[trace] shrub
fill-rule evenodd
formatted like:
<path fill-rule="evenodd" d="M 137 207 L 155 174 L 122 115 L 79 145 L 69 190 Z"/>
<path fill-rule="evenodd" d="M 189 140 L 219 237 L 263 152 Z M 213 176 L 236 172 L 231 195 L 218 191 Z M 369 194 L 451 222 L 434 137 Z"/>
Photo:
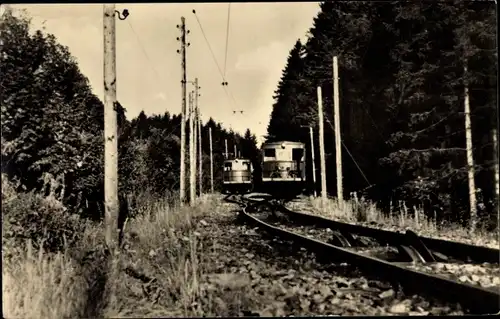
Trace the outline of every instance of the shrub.
<path fill-rule="evenodd" d="M 65 246 L 70 247 L 74 245 L 79 239 L 83 233 L 85 225 L 78 216 L 69 213 L 65 207 L 59 202 L 51 198 L 45 198 L 33 192 L 25 193 L 15 193 L 15 185 L 7 181 L 5 176 L 2 176 L 3 227 L 3 244 L 11 248 L 16 249 L 24 246 L 27 240 L 30 238 L 35 249 L 42 248 L 47 251 L 53 252 L 62 251 Z"/>

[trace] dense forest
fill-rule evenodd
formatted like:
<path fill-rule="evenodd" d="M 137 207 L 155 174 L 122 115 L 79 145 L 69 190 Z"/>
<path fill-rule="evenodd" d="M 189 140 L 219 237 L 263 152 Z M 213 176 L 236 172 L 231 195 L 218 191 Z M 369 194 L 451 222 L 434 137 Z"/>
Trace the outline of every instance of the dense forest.
<path fill-rule="evenodd" d="M 330 1 L 323 2 L 305 44 L 298 41 L 291 50 L 275 95 L 275 101 L 268 128 L 268 140 L 288 140 L 309 142 L 308 130 L 302 126 L 312 126 L 318 142 L 316 86 L 322 86 L 323 93 L 327 178 L 328 193 L 335 195 L 335 154 L 333 128 L 333 105 L 332 56 L 339 56 L 341 126 L 344 193 L 359 192 L 376 201 L 385 209 L 404 200 L 410 206 L 423 206 L 428 214 L 436 214 L 440 219 L 468 221 L 469 206 L 465 138 L 464 102 L 466 86 L 470 99 L 475 177 L 479 217 L 496 216 L 494 182 L 497 88 L 496 12 L 494 3 L 484 2 L 351 2 Z M 66 47 L 59 44 L 53 35 L 30 30 L 30 18 L 7 11 L 2 16 L 0 70 L 1 74 L 2 174 L 18 184 L 18 191 L 56 192 L 66 207 L 83 215 L 101 216 L 103 195 L 103 103 L 93 93 L 88 81 Z M 126 118 L 126 105 L 118 105 L 120 193 L 126 195 L 139 188 L 158 196 L 178 190 L 180 151 L 180 116 L 169 114 L 147 116 L 144 112 L 132 120 Z M 244 157 L 251 157 L 257 167 L 256 137 L 248 130 L 243 137 L 210 119 L 202 128 L 204 191 L 209 189 L 210 169 L 208 131 L 212 127 L 215 188 L 219 190 L 225 138 L 231 153 L 235 143 Z M 319 150 L 316 144 L 316 167 L 319 171 Z M 484 219 L 496 223 L 496 217 Z"/>
<path fill-rule="evenodd" d="M 49 194 L 53 193 L 69 211 L 100 219 L 103 214 L 103 151 L 104 107 L 102 101 L 93 93 L 88 80 L 81 72 L 77 63 L 66 47 L 58 43 L 56 38 L 39 30 L 30 30 L 30 18 L 25 14 L 7 9 L 2 18 L 1 29 L 0 83 L 2 90 L 1 118 L 2 130 L 2 178 L 7 178 L 17 185 L 17 191 Z M 142 111 L 138 117 L 129 121 L 126 116 L 126 106 L 118 103 L 119 151 L 119 182 L 120 194 L 126 196 L 139 190 L 157 196 L 178 191 L 180 172 L 180 115 L 166 114 L 147 116 Z M 210 118 L 202 127 L 203 173 L 204 192 L 210 191 L 210 160 L 209 127 L 212 131 L 214 170 L 214 189 L 220 189 L 222 164 L 226 138 L 230 153 L 236 143 L 243 156 L 256 157 L 256 137 L 248 129 L 243 137 Z M 189 167 L 189 159 L 186 155 L 186 167 Z M 185 185 L 190 185 L 188 177 Z"/>
<path fill-rule="evenodd" d="M 275 95 L 275 101 L 268 129 L 268 140 L 291 140 L 309 143 L 308 130 L 300 126 L 313 126 L 318 144 L 316 87 L 321 85 L 325 117 L 325 143 L 328 193 L 336 194 L 335 150 L 333 123 L 333 56 L 339 56 L 339 89 L 344 193 L 359 192 L 376 201 L 385 209 L 402 201 L 412 206 L 423 207 L 428 214 L 435 215 L 440 219 L 468 222 L 469 206 L 464 109 L 465 88 L 470 99 L 473 152 L 479 218 L 496 226 L 494 166 L 496 160 L 497 90 L 496 3 L 492 2 L 468 1 L 371 2 L 349 1 L 324 1 L 304 44 L 299 39 L 291 50 Z M 319 173 L 319 150 L 316 144 L 316 167 Z"/>

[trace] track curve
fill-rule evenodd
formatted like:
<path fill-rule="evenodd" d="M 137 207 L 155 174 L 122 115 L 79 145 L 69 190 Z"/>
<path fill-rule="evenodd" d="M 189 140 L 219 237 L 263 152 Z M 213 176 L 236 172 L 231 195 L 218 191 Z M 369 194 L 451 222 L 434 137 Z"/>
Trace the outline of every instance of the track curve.
<path fill-rule="evenodd" d="M 277 227 L 263 221 L 249 213 L 248 208 L 263 205 L 268 205 L 290 216 L 296 222 L 322 227 L 328 227 L 351 233 L 355 233 L 364 236 L 377 238 L 382 241 L 391 242 L 408 240 L 408 236 L 404 234 L 338 222 L 307 214 L 294 212 L 289 210 L 283 206 L 272 203 L 272 196 L 264 194 L 252 194 L 238 198 L 229 195 L 224 200 L 241 205 L 242 209 L 239 214 L 239 218 L 270 234 L 293 242 L 321 256 L 323 260 L 333 262 L 343 261 L 356 266 L 364 272 L 373 276 L 401 285 L 406 291 L 427 293 L 440 299 L 452 302 L 457 302 L 474 314 L 490 314 L 497 313 L 500 308 L 500 294 L 498 289 L 485 288 L 465 283 L 461 283 L 440 276 L 411 269 L 380 259 L 364 255 L 342 247 L 336 246 Z M 498 262 L 498 251 L 487 248 L 483 250 L 479 249 L 474 253 L 475 246 L 458 243 L 419 237 L 422 242 L 433 251 L 437 251 L 457 257 L 478 260 L 494 260 L 493 256 L 496 252 L 496 262 Z M 467 252 L 457 253 L 458 248 L 463 248 Z"/>

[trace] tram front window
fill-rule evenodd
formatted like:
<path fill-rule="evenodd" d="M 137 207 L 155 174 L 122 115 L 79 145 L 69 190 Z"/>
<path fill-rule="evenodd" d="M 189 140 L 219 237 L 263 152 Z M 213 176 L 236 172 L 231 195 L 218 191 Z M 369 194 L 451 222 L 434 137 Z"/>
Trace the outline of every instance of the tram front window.
<path fill-rule="evenodd" d="M 275 149 L 265 149 L 264 152 L 264 157 L 270 157 L 274 158 L 276 155 Z"/>
<path fill-rule="evenodd" d="M 292 160 L 296 162 L 301 162 L 304 153 L 304 149 L 300 148 L 294 148 L 292 151 Z"/>
<path fill-rule="evenodd" d="M 250 171 L 250 163 L 248 162 L 244 162 L 243 165 L 245 170 Z"/>

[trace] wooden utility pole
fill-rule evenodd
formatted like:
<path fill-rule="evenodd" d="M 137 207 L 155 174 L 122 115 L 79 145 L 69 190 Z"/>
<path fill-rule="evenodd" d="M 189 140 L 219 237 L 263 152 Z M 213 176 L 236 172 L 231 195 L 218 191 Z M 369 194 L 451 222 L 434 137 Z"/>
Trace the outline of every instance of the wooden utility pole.
<path fill-rule="evenodd" d="M 234 157 L 236 160 L 237 156 L 237 147 L 235 143 L 234 145 Z"/>
<path fill-rule="evenodd" d="M 201 197 L 203 190 L 202 181 L 203 183 L 203 166 L 202 168 L 203 160 L 202 139 L 202 132 L 201 134 L 202 126 L 201 117 L 199 111 L 199 109 L 197 113 L 198 121 L 197 119 L 198 134 L 199 158 L 198 156 L 199 161 L 198 165 L 199 171 L 199 192 Z"/>
<path fill-rule="evenodd" d="M 194 144 L 195 133 L 194 132 L 194 123 L 193 92 L 189 92 L 189 130 L 190 134 L 189 139 L 189 146 L 190 168 L 190 204 L 194 206 L 194 202 L 196 194 L 196 189 L 195 185 L 196 175 L 195 177 L 196 171 L 195 166 L 196 164 Z"/>
<path fill-rule="evenodd" d="M 212 131 L 210 126 L 209 129 L 209 135 L 210 153 L 210 171 L 211 187 L 211 191 L 213 194 L 214 190 L 213 173 L 213 157 L 212 138 Z"/>
<path fill-rule="evenodd" d="M 196 158 L 198 158 L 199 187 L 200 193 L 200 197 L 202 193 L 202 156 L 201 133 L 201 122 L 199 108 L 198 97 L 200 96 L 199 91 L 200 88 L 198 84 L 198 78 L 195 78 L 194 84 L 195 88 L 195 121 L 194 125 L 195 127 L 194 132 L 195 148 L 194 153 L 197 154 L 199 153 L 199 157 L 195 156 L 195 167 L 196 165 Z M 196 176 L 196 171 L 195 174 Z"/>
<path fill-rule="evenodd" d="M 500 113 L 497 109 L 497 114 L 496 123 L 493 123 L 494 127 L 492 130 L 493 149 L 494 153 L 493 158 L 494 159 L 493 168 L 495 188 L 494 203 L 495 203 L 494 207 L 497 211 L 497 226 L 500 221 L 500 175 L 499 177 L 500 171 L 499 166 L 500 152 L 498 140 L 498 134 L 499 130 L 498 130 L 500 122 Z M 498 238 L 500 238 L 500 227 L 497 227 L 498 231 Z"/>
<path fill-rule="evenodd" d="M 198 128 L 198 95 L 199 95 L 198 91 L 199 87 L 198 84 L 198 78 L 195 78 L 195 81 L 193 83 L 195 87 L 193 94 L 193 136 L 193 159 L 194 175 L 195 179 L 194 183 L 195 187 L 194 193 L 196 198 L 196 192 L 197 186 L 196 188 L 197 182 L 196 180 L 197 168 L 198 160 L 197 162 L 198 155 L 197 157 L 198 149 L 198 132 L 197 134 Z"/>
<path fill-rule="evenodd" d="M 334 121 L 335 137 L 336 159 L 336 170 L 337 192 L 337 197 L 339 202 L 343 201 L 343 176 L 342 172 L 341 137 L 340 122 L 339 99 L 339 86 L 338 63 L 338 57 L 334 55 L 333 60 L 333 68 L 334 102 Z"/>
<path fill-rule="evenodd" d="M 197 196 L 197 166 L 198 162 L 197 157 L 198 144 L 198 140 L 197 127 L 198 129 L 197 120 L 197 115 L 195 102 L 196 100 L 195 96 L 195 92 L 193 92 L 193 98 L 192 119 L 192 131 L 191 136 L 193 140 L 192 148 L 192 165 L 194 172 L 192 173 L 194 177 L 194 198 L 198 197 Z"/>
<path fill-rule="evenodd" d="M 105 154 L 104 161 L 105 222 L 106 229 L 105 234 L 106 243 L 112 252 L 117 246 L 118 240 L 118 216 L 119 210 L 118 187 L 118 147 L 117 124 L 117 114 L 115 109 L 116 101 L 116 38 L 115 15 L 115 4 L 103 4 L 104 55 L 104 150 Z"/>
<path fill-rule="evenodd" d="M 228 148 L 227 139 L 225 139 L 225 159 L 228 159 Z"/>
<path fill-rule="evenodd" d="M 498 135 L 496 127 L 491 130 L 493 146 L 493 160 L 494 158 L 493 168 L 495 188 L 494 199 L 495 203 L 495 207 L 498 209 L 500 194 L 500 180 L 499 174 L 500 176 L 499 162 L 498 151 L 499 153 L 498 144 Z M 500 216 L 499 214 L 498 217 L 499 223 L 500 221 Z M 500 210 L 499 213 L 500 214 Z"/>
<path fill-rule="evenodd" d="M 187 83 L 186 70 L 186 35 L 185 18 L 181 16 L 181 26 L 180 24 L 181 35 L 180 39 L 181 43 L 181 47 L 180 51 L 178 51 L 181 55 L 181 60 L 182 78 L 181 82 L 182 88 L 182 97 L 181 120 L 181 134 L 180 175 L 180 202 L 182 206 L 185 200 L 185 192 L 186 170 L 185 165 L 186 143 L 186 87 Z"/>
<path fill-rule="evenodd" d="M 474 176 L 475 176 L 475 172 L 473 156 L 472 141 L 472 135 L 470 115 L 469 95 L 468 90 L 468 85 L 465 79 L 464 98 L 464 111 L 465 119 L 466 141 L 466 153 L 468 169 L 469 194 L 470 210 L 470 229 L 471 233 L 475 231 L 476 227 L 477 217 L 477 209 L 476 192 Z M 465 65 L 464 70 L 464 76 L 467 76 L 467 68 Z"/>
<path fill-rule="evenodd" d="M 316 178 L 315 159 L 314 141 L 313 136 L 313 129 L 310 125 L 309 129 L 310 137 L 311 150 L 312 168 L 313 189 L 313 194 L 315 198 L 317 196 L 316 191 Z"/>
<path fill-rule="evenodd" d="M 322 90 L 320 86 L 318 86 L 317 89 L 318 108 L 319 124 L 319 133 L 320 155 L 321 177 L 321 193 L 322 203 L 324 206 L 327 198 L 326 179 L 325 152 L 324 145 L 324 126 L 323 115 L 322 94 Z"/>
<path fill-rule="evenodd" d="M 197 177 L 196 179 L 197 171 L 197 166 L 198 162 L 197 158 L 198 142 L 198 135 L 197 131 L 198 127 L 197 118 L 196 99 L 195 94 L 196 96 L 196 89 L 194 93 L 193 91 L 193 100 L 192 119 L 193 123 L 192 124 L 192 131 L 191 135 L 193 140 L 193 145 L 192 143 L 193 148 L 192 150 L 193 158 L 192 156 L 194 174 L 193 172 L 194 178 L 194 196 L 196 199 L 197 195 L 196 193 L 197 187 Z"/>

